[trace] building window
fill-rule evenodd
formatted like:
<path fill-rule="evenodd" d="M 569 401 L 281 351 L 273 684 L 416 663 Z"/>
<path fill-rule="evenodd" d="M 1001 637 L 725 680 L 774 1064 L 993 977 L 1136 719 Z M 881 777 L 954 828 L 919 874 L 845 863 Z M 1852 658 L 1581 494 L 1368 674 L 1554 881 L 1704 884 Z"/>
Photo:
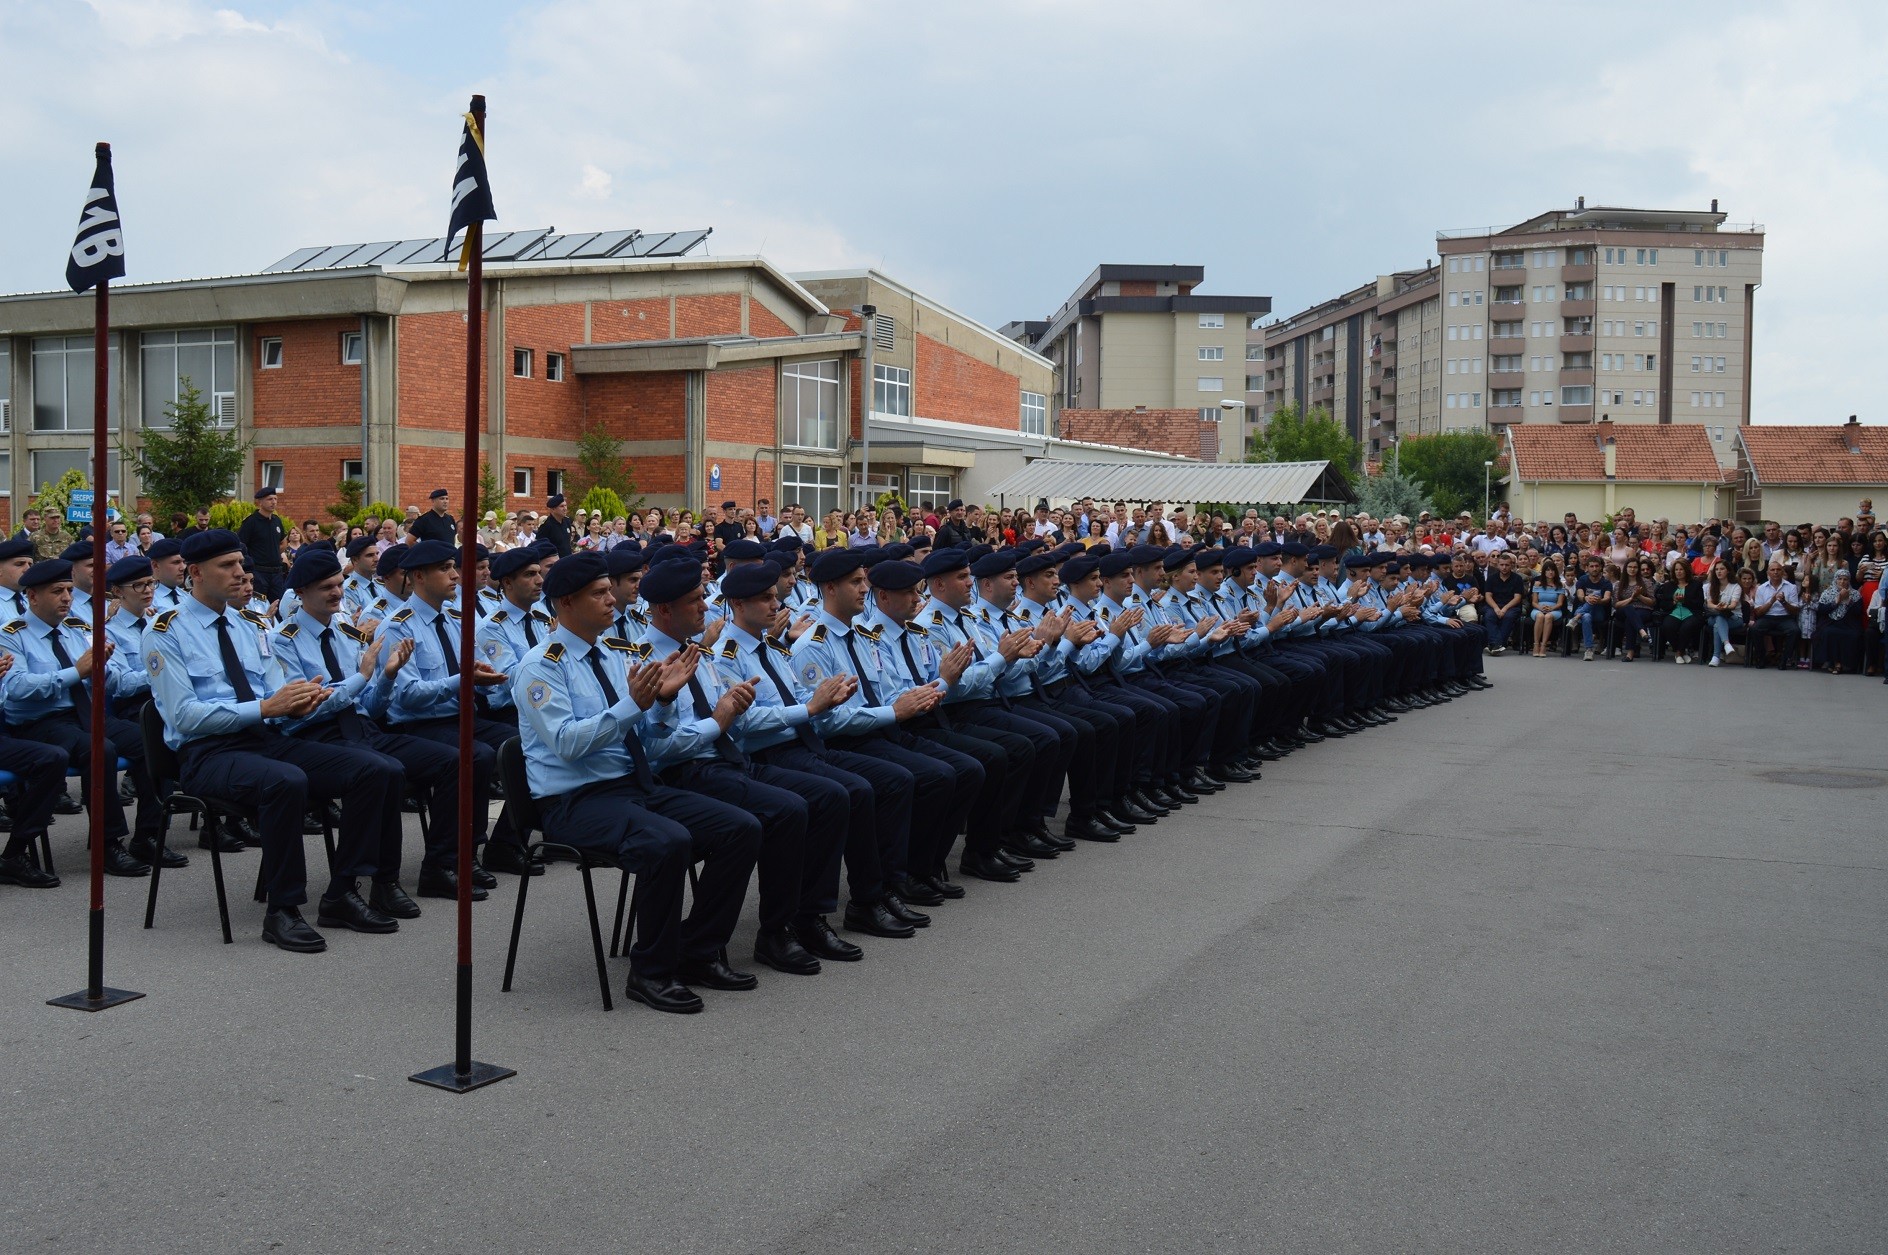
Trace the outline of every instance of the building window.
<path fill-rule="evenodd" d="M 1263 375 L 1246 375 L 1246 391 L 1250 392 L 1263 390 Z"/>
<path fill-rule="evenodd" d="M 819 521 L 831 510 L 839 508 L 840 468 L 792 463 L 782 463 L 780 493 L 784 501 L 797 501 L 806 510 L 810 519 Z"/>
<path fill-rule="evenodd" d="M 1223 361 L 1225 354 L 1223 346 L 1199 346 L 1198 351 L 1198 360 L 1212 362 Z"/>
<path fill-rule="evenodd" d="M 77 470 L 83 473 L 96 485 L 97 478 L 93 470 L 90 449 L 57 449 L 33 451 L 30 455 L 31 484 L 36 493 L 56 482 L 68 471 Z M 122 485 L 119 467 L 119 454 L 110 451 L 107 457 L 107 473 L 113 498 L 120 497 Z"/>
<path fill-rule="evenodd" d="M 1047 436 L 1046 403 L 1046 394 L 1025 391 L 1020 394 L 1020 430 L 1023 434 L 1037 436 Z"/>
<path fill-rule="evenodd" d="M 912 471 L 907 478 L 907 504 L 913 511 L 945 513 L 945 508 L 954 495 L 954 481 L 951 476 Z"/>
<path fill-rule="evenodd" d="M 1260 361 L 1264 360 L 1264 351 L 1262 346 L 1258 345 L 1248 345 L 1246 349 L 1246 361 Z"/>
<path fill-rule="evenodd" d="M 560 353 L 546 353 L 546 380 L 554 382 L 562 382 L 565 378 L 565 355 Z"/>
<path fill-rule="evenodd" d="M 1224 377 L 1198 377 L 1196 381 L 1196 390 L 1203 392 L 1224 392 Z"/>
<path fill-rule="evenodd" d="M 10 348 L 4 340 L 0 340 L 0 433 L 11 432 L 11 402 L 10 391 L 11 375 Z M 0 480 L 0 486 L 8 481 Z"/>
<path fill-rule="evenodd" d="M 565 472 L 560 469 L 547 470 L 546 483 L 546 496 L 552 496 L 564 493 L 565 489 Z"/>
<path fill-rule="evenodd" d="M 341 480 L 347 480 L 364 481 L 364 462 L 358 459 L 342 460 L 341 467 Z"/>
<path fill-rule="evenodd" d="M 1589 385 L 1570 386 L 1562 386 L 1560 393 L 1560 403 L 1564 405 L 1590 405 L 1593 401 L 1593 388 Z"/>
<path fill-rule="evenodd" d="M 514 377 L 527 378 L 532 377 L 532 350 L 525 348 L 518 348 L 514 347 L 512 351 L 512 373 Z"/>
<path fill-rule="evenodd" d="M 279 461 L 264 461 L 259 464 L 258 488 L 269 487 L 281 493 L 284 489 L 284 464 Z"/>
<path fill-rule="evenodd" d="M 532 468 L 521 467 L 512 469 L 512 496 L 528 498 L 532 496 L 532 481 L 533 473 Z"/>
<path fill-rule="evenodd" d="M 829 359 L 794 363 L 783 368 L 784 443 L 796 447 L 835 450 L 839 447 L 839 360 Z M 837 501 L 837 483 L 835 479 L 833 498 Z"/>
<path fill-rule="evenodd" d="M 11 494 L 11 453 L 0 453 L 0 498 L 10 498 Z"/>
<path fill-rule="evenodd" d="M 1224 313 L 1201 313 L 1198 317 L 1198 325 L 1200 329 L 1223 329 L 1225 325 Z"/>
<path fill-rule="evenodd" d="M 284 359 L 283 340 L 279 337 L 264 337 L 259 341 L 260 361 L 262 369 L 278 369 L 282 367 Z M 144 341 L 148 345 L 151 341 L 151 337 L 147 334 Z"/>
<path fill-rule="evenodd" d="M 167 409 L 180 400 L 186 380 L 200 392 L 204 403 L 210 407 L 212 420 L 223 426 L 235 424 L 235 328 L 229 327 L 145 333 L 141 338 L 140 358 L 141 422 L 145 428 L 166 429 L 172 425 Z M 282 363 L 281 339 L 263 339 L 262 361 L 267 367 L 269 343 L 274 343 L 277 367 Z"/>
<path fill-rule="evenodd" d="M 907 417 L 911 415 L 911 373 L 909 369 L 892 366 L 874 364 L 874 377 L 873 411 L 880 413 Z"/>
<path fill-rule="evenodd" d="M 341 337 L 341 362 L 345 365 L 361 365 L 364 357 L 364 339 L 361 332 L 344 332 Z"/>
<path fill-rule="evenodd" d="M 40 337 L 32 341 L 33 431 L 91 431 L 93 427 L 95 369 L 92 336 Z M 118 429 L 119 354 L 114 336 L 108 360 L 107 430 Z"/>

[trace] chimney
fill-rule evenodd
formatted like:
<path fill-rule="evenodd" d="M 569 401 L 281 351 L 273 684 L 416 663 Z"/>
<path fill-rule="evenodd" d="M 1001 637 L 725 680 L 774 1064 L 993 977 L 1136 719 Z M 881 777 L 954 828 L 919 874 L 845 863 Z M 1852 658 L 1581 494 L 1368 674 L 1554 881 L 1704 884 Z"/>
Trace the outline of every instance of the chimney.
<path fill-rule="evenodd" d="M 1582 211 L 1585 209 L 1585 199 L 1583 195 L 1576 197 L 1576 211 Z"/>
<path fill-rule="evenodd" d="M 1856 415 L 1850 415 L 1842 430 L 1844 443 L 1848 452 L 1852 454 L 1860 454 L 1861 450 L 1860 432 L 1861 428 Z"/>
<path fill-rule="evenodd" d="M 1711 201 L 1711 212 L 1715 214 L 1719 212 L 1719 202 L 1718 198 L 1713 198 Z"/>
<path fill-rule="evenodd" d="M 1616 442 L 1613 432 L 1613 424 L 1608 416 L 1603 415 L 1596 423 L 1596 439 L 1603 453 L 1603 467 L 1605 477 L 1609 480 L 1616 478 Z"/>
<path fill-rule="evenodd" d="M 1148 407 L 1145 405 L 1137 405 L 1133 407 L 1135 414 L 1143 414 L 1147 413 Z"/>

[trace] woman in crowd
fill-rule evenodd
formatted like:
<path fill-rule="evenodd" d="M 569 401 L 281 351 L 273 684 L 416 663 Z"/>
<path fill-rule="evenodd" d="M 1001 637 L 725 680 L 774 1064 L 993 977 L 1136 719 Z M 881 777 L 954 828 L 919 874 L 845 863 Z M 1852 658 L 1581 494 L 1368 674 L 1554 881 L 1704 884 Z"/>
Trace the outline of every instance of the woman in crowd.
<path fill-rule="evenodd" d="M 1837 566 L 1829 586 L 1818 595 L 1813 607 L 1820 623 L 1813 644 L 1812 660 L 1815 668 L 1837 675 L 1856 672 L 1861 669 L 1863 603 L 1846 566 Z"/>
<path fill-rule="evenodd" d="M 1661 626 L 1662 640 L 1672 644 L 1677 664 L 1687 664 L 1695 661 L 1704 627 L 1704 600 L 1702 583 L 1693 579 L 1689 565 L 1679 561 L 1669 568 L 1670 578 L 1661 582 L 1657 588 L 1657 612 Z"/>
<path fill-rule="evenodd" d="M 1718 557 L 1713 563 L 1703 587 L 1702 599 L 1713 641 L 1713 650 L 1707 666 L 1719 667 L 1721 658 L 1730 654 L 1732 629 L 1741 622 L 1742 588 L 1727 559 Z"/>
<path fill-rule="evenodd" d="M 1551 558 L 1543 563 L 1539 577 L 1535 582 L 1532 593 L 1533 657 L 1544 657 L 1556 624 L 1563 618 L 1568 591 L 1563 581 L 1558 563 Z"/>
<path fill-rule="evenodd" d="M 575 544 L 576 549 L 595 552 L 601 552 L 604 548 L 605 531 L 603 517 L 599 513 L 588 517 Z"/>
<path fill-rule="evenodd" d="M 847 534 L 840 511 L 835 508 L 828 511 L 822 521 L 820 528 L 815 531 L 813 545 L 816 550 L 847 547 Z"/>
<path fill-rule="evenodd" d="M 1546 552 L 1564 562 L 1578 556 L 1578 546 L 1574 544 L 1565 527 L 1561 525 L 1555 525 L 1549 531 Z"/>
<path fill-rule="evenodd" d="M 1618 566 L 1618 574 L 1613 576 L 1615 589 L 1615 611 L 1619 622 L 1624 659 L 1628 663 L 1636 660 L 1640 642 L 1648 636 L 1647 630 L 1655 604 L 1655 591 L 1644 578 L 1641 559 L 1633 555 Z"/>
<path fill-rule="evenodd" d="M 1626 563 L 1636 555 L 1637 551 L 1623 526 L 1616 526 L 1602 551 L 1602 555 L 1610 564 L 1624 568 Z"/>

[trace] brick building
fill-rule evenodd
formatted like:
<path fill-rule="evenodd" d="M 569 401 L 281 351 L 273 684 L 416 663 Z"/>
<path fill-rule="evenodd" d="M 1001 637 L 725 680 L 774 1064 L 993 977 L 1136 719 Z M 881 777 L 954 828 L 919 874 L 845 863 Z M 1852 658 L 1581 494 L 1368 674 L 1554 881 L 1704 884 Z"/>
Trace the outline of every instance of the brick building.
<path fill-rule="evenodd" d="M 937 505 L 1062 444 L 1046 437 L 1045 403 L 1056 387 L 1053 363 L 873 271 L 789 277 L 762 258 L 690 256 L 708 233 L 563 235 L 530 231 L 496 234 L 486 242 L 481 447 L 514 509 L 541 508 L 546 494 L 576 488 L 578 435 L 597 426 L 619 439 L 648 504 L 675 507 L 764 496 L 817 510 L 860 498 L 866 436 L 859 405 L 868 330 L 876 337 L 870 487 L 896 490 L 916 504 Z M 278 486 L 289 518 L 323 517 L 342 478 L 364 479 L 369 499 L 421 505 L 434 487 L 461 487 L 465 363 L 465 278 L 442 258 L 440 240 L 302 249 L 259 274 L 115 287 L 113 294 L 111 423 L 132 414 L 122 438 L 134 450 L 188 376 L 224 422 L 255 444 L 232 495 L 245 499 L 264 481 Z M 91 299 L 46 292 L 0 297 L 0 509 L 91 458 Z M 878 307 L 869 330 L 858 309 Z"/>

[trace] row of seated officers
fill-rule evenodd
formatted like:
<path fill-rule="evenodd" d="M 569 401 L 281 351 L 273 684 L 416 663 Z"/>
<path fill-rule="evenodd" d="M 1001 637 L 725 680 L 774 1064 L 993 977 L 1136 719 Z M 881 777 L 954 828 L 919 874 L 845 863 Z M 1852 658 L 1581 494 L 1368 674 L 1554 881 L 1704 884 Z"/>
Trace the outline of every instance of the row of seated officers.
<path fill-rule="evenodd" d="M 265 940 L 292 952 L 321 952 L 327 943 L 301 912 L 308 899 L 303 820 L 311 802 L 338 806 L 337 842 L 315 924 L 385 934 L 421 912 L 402 886 L 402 803 L 411 790 L 428 798 L 430 827 L 416 882 L 418 896 L 456 896 L 457 729 L 463 666 L 475 689 L 475 795 L 495 797 L 498 747 L 517 736 L 546 833 L 637 876 L 628 996 L 664 1012 L 700 1011 L 698 989 L 749 990 L 758 981 L 727 958 L 750 881 L 759 887 L 755 962 L 797 976 L 863 955 L 831 926 L 845 880 L 844 928 L 870 937 L 909 938 L 933 921 L 925 912 L 965 895 L 947 865 L 961 836 L 960 875 L 1007 884 L 1085 841 L 1111 843 L 1217 791 L 1256 780 L 1264 762 L 1484 687 L 1477 634 L 1453 616 L 1454 596 L 1416 560 L 1267 543 L 1250 549 L 1065 548 L 805 550 L 797 540 L 729 545 L 718 582 L 697 552 L 678 546 L 563 557 L 526 547 L 496 555 L 478 590 L 462 589 L 454 549 L 434 540 L 388 550 L 375 570 L 359 551 L 304 550 L 290 569 L 278 623 L 254 609 L 237 537 L 212 529 L 183 541 L 177 583 L 155 580 L 150 559 L 125 559 L 106 574 L 122 603 L 109 641 L 95 648 L 72 606 L 71 562 L 0 563 L 0 598 L 19 596 L 22 615 L 0 629 L 0 682 L 8 724 L 0 766 L 21 776 L 0 880 L 33 883 L 31 850 L 68 763 L 87 773 L 87 688 L 102 666 L 115 705 L 149 695 L 180 761 L 181 788 L 251 807 L 261 848 Z M 184 861 L 164 844 L 162 807 L 132 723 L 113 717 L 106 759 L 125 758 L 137 786 L 138 823 L 128 852 L 122 804 L 105 822 L 114 857 Z M 474 898 L 497 884 L 492 872 L 540 873 L 504 811 L 490 828 L 479 805 Z M 475 656 L 460 659 L 462 606 L 477 613 Z M 692 864 L 701 872 L 685 918 L 685 890 Z"/>

